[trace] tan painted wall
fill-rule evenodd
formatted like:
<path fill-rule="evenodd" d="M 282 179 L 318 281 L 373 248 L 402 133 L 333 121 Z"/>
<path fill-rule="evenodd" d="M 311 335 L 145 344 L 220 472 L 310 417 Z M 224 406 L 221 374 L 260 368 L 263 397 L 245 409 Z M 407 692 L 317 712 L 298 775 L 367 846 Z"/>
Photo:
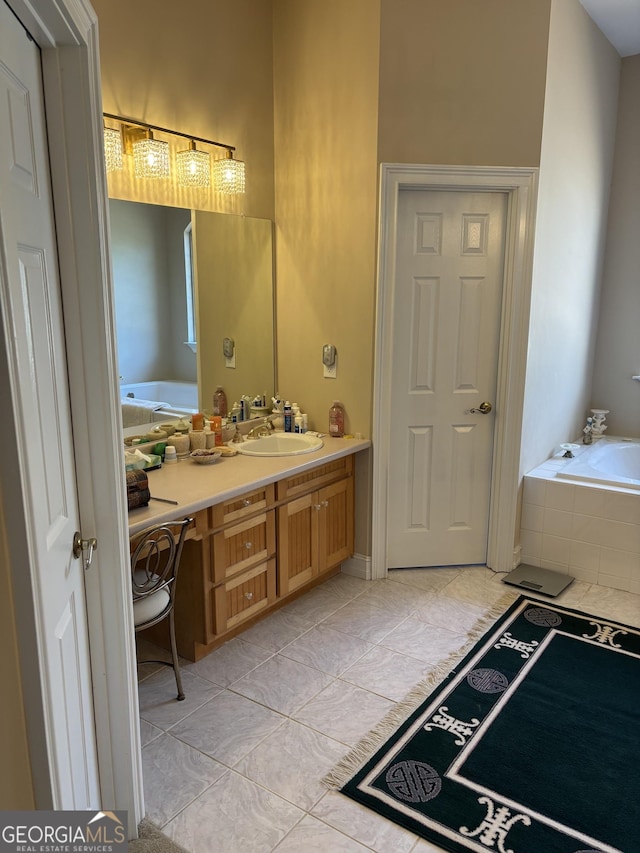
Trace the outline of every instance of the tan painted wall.
<path fill-rule="evenodd" d="M 265 393 L 270 407 L 274 392 L 273 294 L 272 282 L 273 264 L 272 222 L 264 219 L 196 212 L 193 222 L 198 333 L 198 382 L 201 409 L 212 411 L 214 391 L 219 384 L 224 387 L 229 407 L 243 395 L 254 396 Z M 235 368 L 227 368 L 222 346 L 225 336 L 235 340 Z"/>
<path fill-rule="evenodd" d="M 607 418 L 610 434 L 640 437 L 640 383 L 632 379 L 632 375 L 640 375 L 640 349 L 638 345 L 638 322 L 640 318 L 640 288 L 638 284 L 638 271 L 640 267 L 640 203 L 640 109 L 640 54 L 622 59 L 616 146 L 607 237 L 607 242 L 591 405 L 611 410 Z"/>
<path fill-rule="evenodd" d="M 381 22 L 379 129 L 379 161 L 386 162 L 507 166 L 538 166 L 540 155 L 550 0 L 381 0 Z"/>
<path fill-rule="evenodd" d="M 374 316 L 377 173 L 377 116 L 379 25 L 377 0 L 274 0 L 274 87 L 276 174 L 276 265 L 278 376 L 280 394 L 299 403 L 309 415 L 310 425 L 322 431 L 328 430 L 328 412 L 334 398 L 342 400 L 346 408 L 346 430 L 371 435 Z M 356 553 L 370 554 L 370 456 L 360 453 L 356 473 Z M 324 343 L 335 344 L 338 354 L 337 379 L 324 379 L 321 354 Z"/>
<path fill-rule="evenodd" d="M 376 140 L 377 132 L 378 4 L 369 0 L 304 0 L 274 0 L 274 53 L 278 371 L 280 394 L 302 405 L 315 429 L 328 430 L 328 413 L 333 399 L 343 400 L 347 415 L 347 430 L 370 435 L 371 413 L 377 171 Z M 338 350 L 337 379 L 323 379 L 322 345 L 331 342 Z"/>
<path fill-rule="evenodd" d="M 10 576 L 10 558 L 7 549 L 4 514 L 0 505 L 0 647 L 2 651 L 0 658 L 0 683 L 2 687 L 2 700 L 0 704 L 0 810 L 16 809 L 30 810 L 35 807 L 34 795 L 31 777 L 19 661 L 13 598 L 13 589 Z"/>
<path fill-rule="evenodd" d="M 186 6 L 165 0 L 91 0 L 99 20 L 103 105 L 105 112 L 137 118 L 161 126 L 236 146 L 236 157 L 247 162 L 247 195 L 230 198 L 209 190 L 175 190 L 169 181 L 135 181 L 129 172 L 109 174 L 109 192 L 112 197 L 170 205 L 231 212 L 274 219 L 271 0 L 234 0 L 233 4 L 214 0 L 193 0 Z M 189 145 L 186 141 L 171 143 L 174 150 Z"/>

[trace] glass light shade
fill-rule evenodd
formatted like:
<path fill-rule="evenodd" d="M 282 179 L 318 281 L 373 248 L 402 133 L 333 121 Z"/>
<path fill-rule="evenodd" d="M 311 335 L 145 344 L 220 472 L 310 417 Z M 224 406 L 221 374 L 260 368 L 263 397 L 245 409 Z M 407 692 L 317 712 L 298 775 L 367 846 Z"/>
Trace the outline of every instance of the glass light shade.
<path fill-rule="evenodd" d="M 169 160 L 169 144 L 150 137 L 133 143 L 134 168 L 135 176 L 145 178 L 160 178 L 169 176 L 170 171 Z"/>
<path fill-rule="evenodd" d="M 107 172 L 123 168 L 123 150 L 121 130 L 104 127 L 104 144 L 105 166 Z"/>
<path fill-rule="evenodd" d="M 210 177 L 211 169 L 209 153 L 197 150 L 195 146 L 191 148 L 177 152 L 176 156 L 177 178 L 178 183 L 185 186 L 206 187 L 210 186 Z"/>
<path fill-rule="evenodd" d="M 243 161 L 233 159 L 232 151 L 228 153 L 226 158 L 214 160 L 213 167 L 214 188 L 219 192 L 227 194 L 237 194 L 245 192 L 245 165 Z"/>

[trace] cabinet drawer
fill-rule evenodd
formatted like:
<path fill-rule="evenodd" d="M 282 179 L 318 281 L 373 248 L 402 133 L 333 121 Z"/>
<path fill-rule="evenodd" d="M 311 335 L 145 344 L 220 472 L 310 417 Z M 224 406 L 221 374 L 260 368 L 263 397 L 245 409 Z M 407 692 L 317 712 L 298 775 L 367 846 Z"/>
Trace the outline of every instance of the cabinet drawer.
<path fill-rule="evenodd" d="M 212 590 L 214 606 L 215 633 L 219 635 L 257 614 L 274 603 L 276 596 L 276 580 L 275 559 L 272 558 L 230 579 Z"/>
<path fill-rule="evenodd" d="M 277 483 L 277 500 L 290 499 L 315 490 L 323 486 L 351 475 L 353 470 L 353 456 L 349 455 L 318 466 L 310 470 L 297 475 L 286 478 Z"/>
<path fill-rule="evenodd" d="M 210 523 L 213 530 L 230 523 L 238 521 L 270 508 L 274 503 L 274 484 L 263 487 L 215 505 L 210 508 Z"/>
<path fill-rule="evenodd" d="M 218 584 L 254 565 L 258 562 L 263 562 L 275 554 L 275 510 L 270 510 L 228 527 L 213 536 L 213 583 Z"/>

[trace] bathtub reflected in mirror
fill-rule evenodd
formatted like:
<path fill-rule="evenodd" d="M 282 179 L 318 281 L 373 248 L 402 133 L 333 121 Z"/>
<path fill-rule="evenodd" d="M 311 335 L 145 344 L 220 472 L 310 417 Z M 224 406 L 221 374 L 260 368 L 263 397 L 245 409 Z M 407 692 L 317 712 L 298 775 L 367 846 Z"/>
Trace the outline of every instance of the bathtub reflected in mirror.
<path fill-rule="evenodd" d="M 121 384 L 120 388 L 123 428 L 138 427 L 151 423 L 156 424 L 162 421 L 183 417 L 189 418 L 198 411 L 198 391 L 196 382 L 167 381 Z"/>

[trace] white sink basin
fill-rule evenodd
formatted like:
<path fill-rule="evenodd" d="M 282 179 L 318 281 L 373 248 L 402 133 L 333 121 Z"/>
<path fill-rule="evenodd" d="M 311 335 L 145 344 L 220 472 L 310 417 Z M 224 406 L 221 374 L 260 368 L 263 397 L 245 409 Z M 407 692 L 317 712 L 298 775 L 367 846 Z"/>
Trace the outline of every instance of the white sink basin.
<path fill-rule="evenodd" d="M 248 439 L 241 443 L 230 445 L 241 454 L 253 456 L 288 456 L 314 452 L 323 446 L 323 441 L 318 437 L 305 434 L 289 433 L 276 433 L 255 439 Z"/>

